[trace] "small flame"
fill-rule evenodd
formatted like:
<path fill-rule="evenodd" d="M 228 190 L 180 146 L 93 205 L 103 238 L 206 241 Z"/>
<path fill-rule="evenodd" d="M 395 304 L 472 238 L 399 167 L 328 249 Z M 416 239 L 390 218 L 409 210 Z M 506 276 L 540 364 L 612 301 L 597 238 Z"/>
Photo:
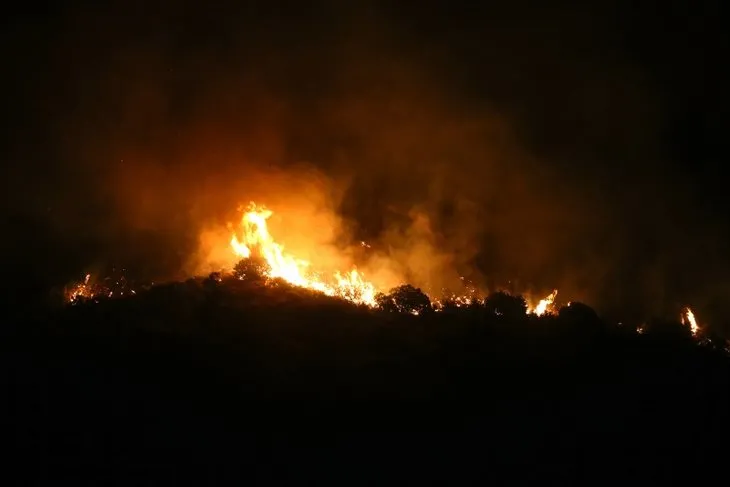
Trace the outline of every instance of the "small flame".
<path fill-rule="evenodd" d="M 477 299 L 471 296 L 465 295 L 459 295 L 453 294 L 450 296 L 448 296 L 442 299 L 437 299 L 433 300 L 432 304 L 433 308 L 437 311 L 441 311 L 447 306 L 452 306 L 458 308 L 467 307 L 472 305 L 477 302 Z"/>
<path fill-rule="evenodd" d="M 88 299 L 92 298 L 94 294 L 93 290 L 89 284 L 92 275 L 87 273 L 84 278 L 83 282 L 73 285 L 66 293 L 66 299 L 68 303 L 74 304 L 83 299 Z"/>
<path fill-rule="evenodd" d="M 681 316 L 681 321 L 683 325 L 689 325 L 692 335 L 696 336 L 700 330 L 697 320 L 693 311 L 688 307 L 686 307 L 683 312 Z"/>
<path fill-rule="evenodd" d="M 136 295 L 136 292 L 124 276 L 111 276 L 101 279 L 98 277 L 92 278 L 92 274 L 86 274 L 83 281 L 74 283 L 67 287 L 66 286 L 65 295 L 66 302 L 72 305 L 87 301 L 98 302 L 99 299 L 106 298 L 117 298 L 132 295 Z"/>

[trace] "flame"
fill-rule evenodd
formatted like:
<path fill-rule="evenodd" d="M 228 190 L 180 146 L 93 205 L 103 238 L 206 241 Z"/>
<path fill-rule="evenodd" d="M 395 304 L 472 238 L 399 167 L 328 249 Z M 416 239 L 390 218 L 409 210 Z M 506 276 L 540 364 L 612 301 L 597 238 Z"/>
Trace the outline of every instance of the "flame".
<path fill-rule="evenodd" d="M 683 312 L 681 316 L 681 321 L 683 325 L 688 325 L 693 335 L 697 335 L 700 329 L 693 311 L 688 307 L 686 307 Z"/>
<path fill-rule="evenodd" d="M 69 286 L 65 289 L 65 298 L 67 303 L 74 305 L 86 301 L 90 301 L 97 302 L 101 299 L 108 298 L 116 298 L 136 295 L 136 292 L 124 276 L 108 276 L 103 279 L 96 277 L 92 279 L 92 275 L 87 273 L 82 281 L 74 283 Z"/>
<path fill-rule="evenodd" d="M 246 207 L 239 208 L 242 214 L 238 226 L 228 225 L 230 238 L 225 237 L 217 248 L 226 248 L 227 260 L 233 256 L 243 265 L 240 269 L 236 266 L 235 273 L 243 279 L 251 273 L 270 279 L 279 279 L 291 285 L 322 293 L 328 296 L 337 297 L 356 304 L 376 308 L 380 305 L 375 296 L 388 293 L 366 279 L 364 275 L 354 267 L 348 271 L 315 271 L 309 261 L 298 258 L 285 250 L 283 245 L 275 240 L 269 230 L 267 222 L 274 212 L 264 206 L 252 202 Z M 120 297 L 137 294 L 124 276 L 114 278 L 110 276 L 100 280 L 86 274 L 85 279 L 68 287 L 64 295 L 68 303 L 73 304 L 89 300 L 97 303 L 99 299 Z M 472 282 L 461 277 L 463 289 L 453 292 L 443 288 L 439 298 L 430 297 L 432 307 L 437 311 L 450 307 L 470 307 L 481 303 L 483 294 Z M 554 291 L 528 311 L 539 316 L 552 312 L 553 303 L 558 291 Z M 372 248 L 368 242 L 360 241 L 360 246 L 366 249 Z M 216 252 L 218 260 L 223 256 Z M 223 269 L 216 264 L 216 269 Z"/>
<path fill-rule="evenodd" d="M 453 294 L 440 299 L 436 299 L 432 301 L 433 308 L 437 311 L 442 311 L 447 305 L 452 306 L 458 308 L 467 307 L 472 305 L 478 301 L 476 297 L 465 295 L 459 295 Z"/>
<path fill-rule="evenodd" d="M 264 274 L 270 278 L 280 278 L 292 285 L 317 291 L 327 295 L 339 297 L 354 303 L 373 307 L 378 306 L 375 297 L 378 291 L 373 284 L 365 280 L 363 275 L 354 268 L 348 272 L 334 272 L 328 280 L 311 270 L 309 262 L 295 257 L 285 252 L 284 247 L 275 241 L 268 229 L 267 221 L 274 213 L 270 210 L 252 202 L 243 213 L 238 232 L 234 231 L 230 241 L 231 248 L 237 257 L 247 259 L 255 255 L 263 258 L 267 265 Z"/>
<path fill-rule="evenodd" d="M 89 299 L 93 297 L 94 293 L 92 288 L 89 283 L 92 275 L 87 273 L 83 281 L 74 285 L 66 291 L 66 299 L 69 303 L 73 304 L 83 299 Z"/>
<path fill-rule="evenodd" d="M 547 313 L 551 313 L 553 307 L 554 301 L 558 293 L 556 288 L 551 294 L 539 301 L 539 303 L 529 312 L 534 314 L 538 316 L 541 316 Z"/>

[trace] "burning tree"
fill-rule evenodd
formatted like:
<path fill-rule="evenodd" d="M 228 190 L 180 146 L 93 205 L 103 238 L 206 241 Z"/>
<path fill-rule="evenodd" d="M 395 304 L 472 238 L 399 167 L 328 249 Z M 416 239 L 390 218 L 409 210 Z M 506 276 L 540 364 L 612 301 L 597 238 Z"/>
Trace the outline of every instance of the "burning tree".
<path fill-rule="evenodd" d="M 595 337 L 604 331 L 604 327 L 603 322 L 593 308 L 583 303 L 577 302 L 570 302 L 568 305 L 561 307 L 558 312 L 558 317 L 561 324 L 565 327 L 566 331 L 576 334 L 576 336 Z"/>
<path fill-rule="evenodd" d="M 347 272 L 337 272 L 327 275 L 314 271 L 308 261 L 297 258 L 285 250 L 283 245 L 277 242 L 269 232 L 267 222 L 273 211 L 252 202 L 246 209 L 242 208 L 243 215 L 239 226 L 234 229 L 230 244 L 234 254 L 248 262 L 236 267 L 239 276 L 262 275 L 269 279 L 281 279 L 291 285 L 304 288 L 334 297 L 338 297 L 357 304 L 362 304 L 372 307 L 377 305 L 375 301 L 376 287 L 362 276 L 355 268 Z"/>

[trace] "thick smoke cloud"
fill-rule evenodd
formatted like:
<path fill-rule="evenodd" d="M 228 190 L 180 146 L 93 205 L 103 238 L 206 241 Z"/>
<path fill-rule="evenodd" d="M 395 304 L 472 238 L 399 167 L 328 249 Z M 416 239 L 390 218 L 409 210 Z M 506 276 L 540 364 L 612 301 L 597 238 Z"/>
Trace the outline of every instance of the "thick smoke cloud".
<path fill-rule="evenodd" d="M 217 253 L 215 240 L 240 204 L 253 200 L 266 203 L 287 221 L 271 223 L 290 249 L 332 258 L 327 267 L 358 260 L 385 282 L 405 278 L 430 289 L 448 286 L 464 275 L 487 289 L 505 285 L 542 294 L 557 286 L 567 298 L 586 301 L 607 312 L 621 308 L 640 316 L 653 312 L 671 312 L 686 299 L 709 306 L 724 284 L 725 261 L 716 242 L 720 230 L 701 220 L 679 172 L 668 165 L 662 138 L 663 105 L 654 82 L 621 51 L 620 40 L 609 27 L 611 11 L 542 11 L 534 17 L 505 8 L 488 12 L 457 12 L 457 6 L 419 13 L 368 3 L 324 2 L 315 6 L 222 7 L 205 11 L 177 6 L 168 10 L 133 6 L 117 10 L 73 10 L 41 25 L 34 20 L 6 35 L 7 41 L 26 43 L 27 55 L 14 61 L 26 73 L 16 111 L 26 114 L 10 157 L 17 166 L 8 174 L 10 210 L 31 229 L 45 228 L 52 250 L 39 266 L 59 273 L 116 259 L 156 275 L 174 278 L 205 267 Z M 370 255 L 361 256 L 360 240 L 374 247 Z M 41 33 L 32 45 L 29 32 Z M 460 20 L 446 26 L 446 16 Z"/>

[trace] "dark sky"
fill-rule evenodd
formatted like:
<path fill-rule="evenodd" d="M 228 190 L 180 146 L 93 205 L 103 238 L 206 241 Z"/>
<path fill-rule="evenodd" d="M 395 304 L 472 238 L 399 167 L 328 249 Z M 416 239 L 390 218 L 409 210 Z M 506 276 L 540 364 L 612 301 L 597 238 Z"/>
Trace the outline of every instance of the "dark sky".
<path fill-rule="evenodd" d="M 233 187 L 254 187 L 261 168 L 286 169 L 306 161 L 328 175 L 343 192 L 337 206 L 353 235 L 376 239 L 414 207 L 433 216 L 436 239 L 455 255 L 454 265 L 476 269 L 486 283 L 514 279 L 537 288 L 560 287 L 608 312 L 621 308 L 637 315 L 668 312 L 688 301 L 719 320 L 729 290 L 728 206 L 721 169 L 726 159 L 727 79 L 723 74 L 726 15 L 719 2 L 530 2 L 518 0 L 507 2 L 170 2 L 66 3 L 15 13 L 4 21 L 2 34 L 6 128 L 4 202 L 11 230 L 4 239 L 15 268 L 42 285 L 65 280 L 79 268 L 121 258 L 162 274 L 177 266 L 187 252 L 202 214 L 230 206 Z"/>

